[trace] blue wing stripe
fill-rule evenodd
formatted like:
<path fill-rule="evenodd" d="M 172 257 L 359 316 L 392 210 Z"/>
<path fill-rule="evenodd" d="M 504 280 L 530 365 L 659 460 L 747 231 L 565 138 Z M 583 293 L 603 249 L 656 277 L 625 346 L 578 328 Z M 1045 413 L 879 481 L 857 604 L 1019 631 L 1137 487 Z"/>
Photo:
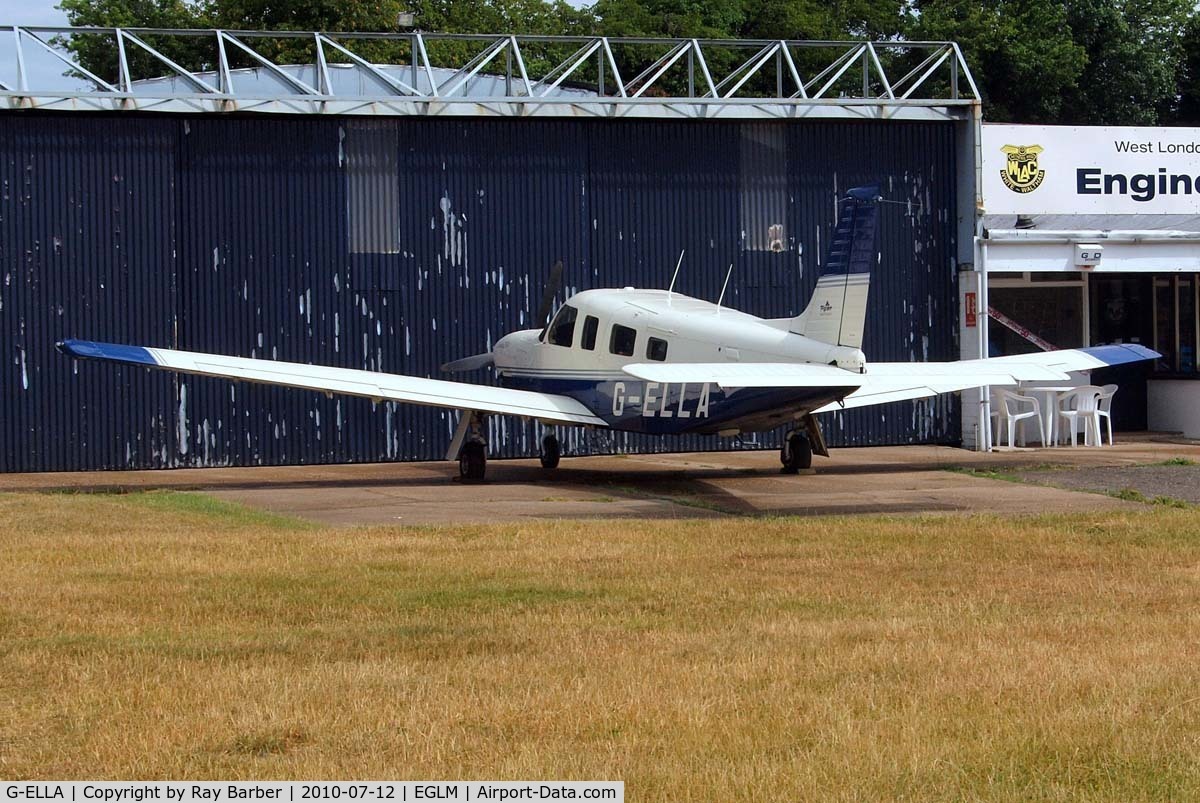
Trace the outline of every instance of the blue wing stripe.
<path fill-rule="evenodd" d="M 57 343 L 58 351 L 75 358 L 104 360 L 121 363 L 154 366 L 161 365 L 148 349 L 136 346 L 106 343 L 75 339 L 68 339 Z"/>
<path fill-rule="evenodd" d="M 1160 356 L 1157 352 L 1143 346 L 1135 344 L 1120 344 L 1081 348 L 1080 351 L 1098 359 L 1110 366 L 1150 359 L 1154 359 Z"/>

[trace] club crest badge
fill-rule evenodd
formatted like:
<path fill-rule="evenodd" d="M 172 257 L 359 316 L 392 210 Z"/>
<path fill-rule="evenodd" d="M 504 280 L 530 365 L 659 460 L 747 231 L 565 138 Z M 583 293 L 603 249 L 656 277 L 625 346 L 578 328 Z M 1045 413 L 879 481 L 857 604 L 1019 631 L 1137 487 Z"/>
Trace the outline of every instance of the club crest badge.
<path fill-rule="evenodd" d="M 1008 156 L 1005 168 L 1001 172 L 1002 181 L 1011 191 L 1023 194 L 1036 190 L 1044 180 L 1045 171 L 1039 168 L 1038 155 L 1044 150 L 1040 145 L 1005 145 L 1000 149 Z"/>

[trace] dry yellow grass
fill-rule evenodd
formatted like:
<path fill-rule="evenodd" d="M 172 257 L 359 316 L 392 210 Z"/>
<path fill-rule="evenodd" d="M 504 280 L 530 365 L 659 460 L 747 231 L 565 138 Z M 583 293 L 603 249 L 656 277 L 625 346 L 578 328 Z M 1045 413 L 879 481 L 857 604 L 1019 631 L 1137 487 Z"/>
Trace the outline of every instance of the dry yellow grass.
<path fill-rule="evenodd" d="M 1200 513 L 1170 509 L 1019 520 L 969 518 L 644 522 L 553 522 L 433 529 L 320 530 L 237 510 L 188 494 L 118 496 L 0 495 L 0 776 L 7 778 L 624 778 L 630 800 L 1133 800 L 1200 799 Z"/>

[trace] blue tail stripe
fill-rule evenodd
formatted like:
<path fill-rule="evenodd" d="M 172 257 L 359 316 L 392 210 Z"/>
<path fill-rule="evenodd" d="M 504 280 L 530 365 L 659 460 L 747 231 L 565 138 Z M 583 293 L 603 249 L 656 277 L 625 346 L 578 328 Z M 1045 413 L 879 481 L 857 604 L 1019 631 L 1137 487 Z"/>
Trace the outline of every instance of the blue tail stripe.
<path fill-rule="evenodd" d="M 837 224 L 830 246 L 827 260 L 821 271 L 821 276 L 865 275 L 870 273 L 875 261 L 875 246 L 879 189 L 878 184 L 850 189 L 846 196 L 841 200 Z"/>
<path fill-rule="evenodd" d="M 57 344 L 58 349 L 63 353 L 75 358 L 104 360 L 122 363 L 155 366 L 160 365 L 146 348 L 135 346 L 74 339 L 67 339 Z"/>

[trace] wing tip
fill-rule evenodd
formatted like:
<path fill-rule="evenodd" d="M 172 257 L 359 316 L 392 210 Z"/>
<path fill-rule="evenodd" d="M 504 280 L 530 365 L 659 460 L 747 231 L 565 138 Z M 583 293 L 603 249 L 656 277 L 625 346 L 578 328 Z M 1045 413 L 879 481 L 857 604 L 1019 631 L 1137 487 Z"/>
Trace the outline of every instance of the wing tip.
<path fill-rule="evenodd" d="M 1161 354 L 1141 344 L 1126 343 L 1089 347 L 1080 350 L 1110 366 L 1160 358 Z"/>
<path fill-rule="evenodd" d="M 160 365 L 148 349 L 138 346 L 115 344 L 69 338 L 56 343 L 56 348 L 60 353 L 73 358 L 103 360 L 114 362 L 155 366 Z"/>

